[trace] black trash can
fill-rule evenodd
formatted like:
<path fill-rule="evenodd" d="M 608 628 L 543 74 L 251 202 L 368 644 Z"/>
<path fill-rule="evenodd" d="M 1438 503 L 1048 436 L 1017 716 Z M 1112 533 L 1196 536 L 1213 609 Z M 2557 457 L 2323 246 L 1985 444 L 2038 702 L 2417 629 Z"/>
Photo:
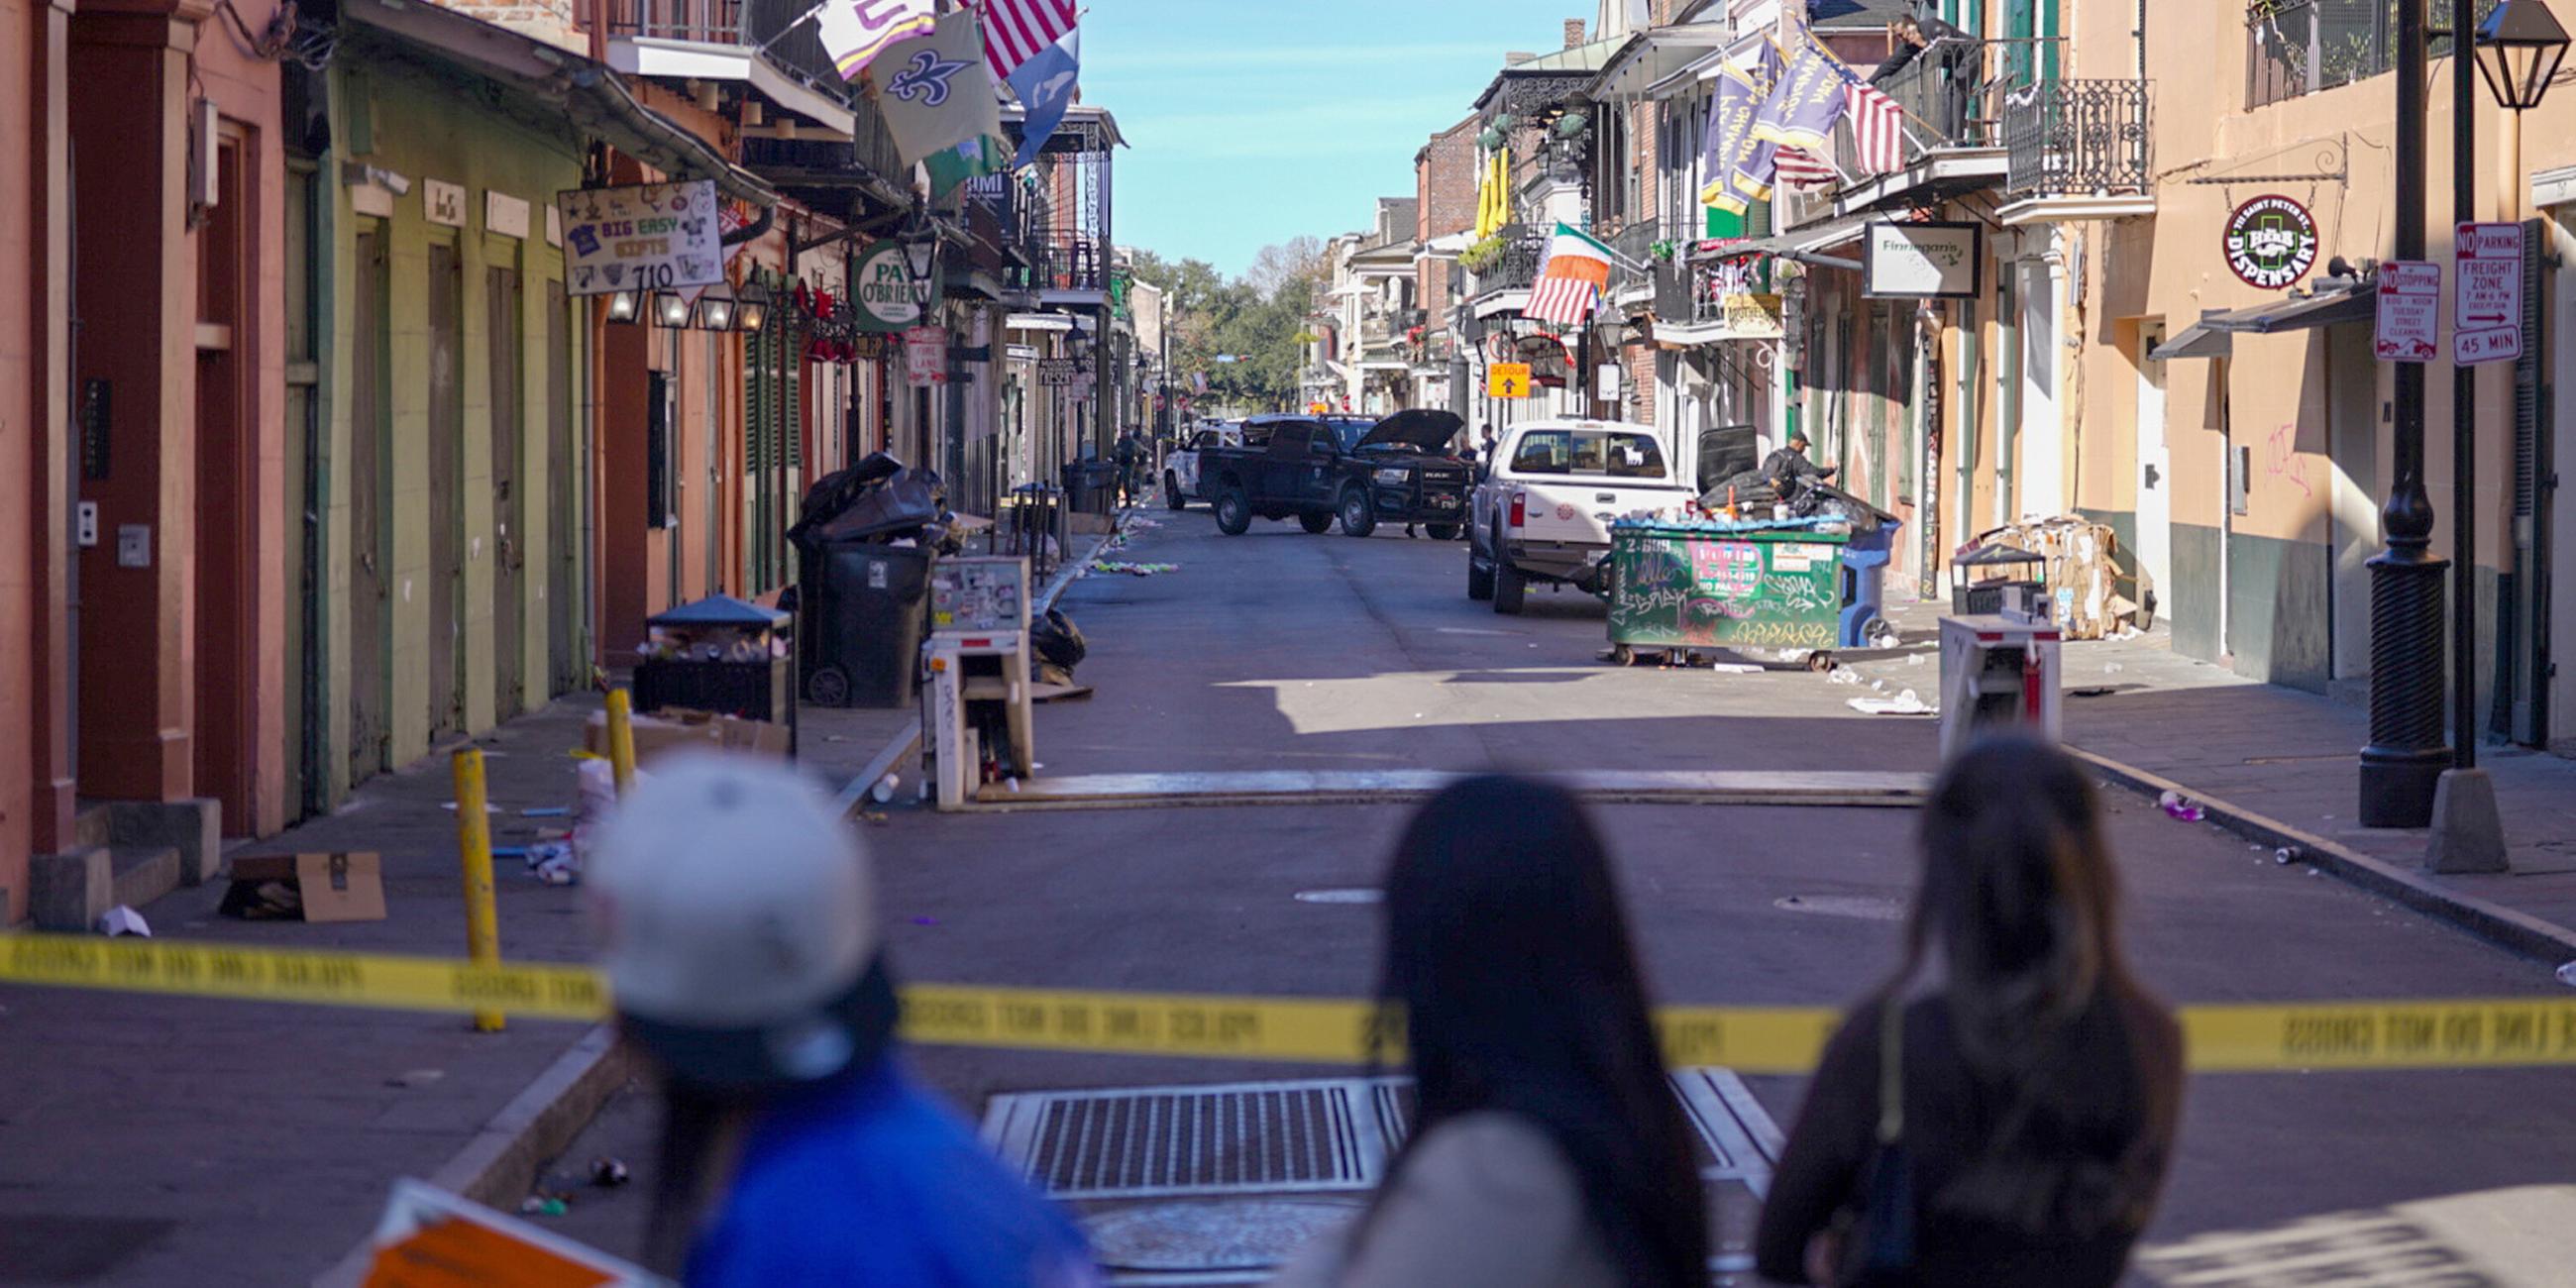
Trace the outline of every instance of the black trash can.
<path fill-rule="evenodd" d="M 1094 459 L 1067 463 L 1063 468 L 1067 508 L 1074 511 L 1106 515 L 1114 509 L 1117 474 L 1115 462 Z"/>
<path fill-rule="evenodd" d="M 935 555 L 931 549 L 866 542 L 844 542 L 800 547 L 799 622 L 800 684 L 806 700 L 821 706 L 887 708 L 909 707 L 917 701 L 919 653 L 927 628 L 929 571 Z"/>
<path fill-rule="evenodd" d="M 637 712 L 649 713 L 669 708 L 691 709 L 793 726 L 794 695 L 789 686 L 790 663 L 771 642 L 791 626 L 791 614 L 719 594 L 648 618 L 655 653 L 637 662 L 632 679 L 632 699 Z"/>

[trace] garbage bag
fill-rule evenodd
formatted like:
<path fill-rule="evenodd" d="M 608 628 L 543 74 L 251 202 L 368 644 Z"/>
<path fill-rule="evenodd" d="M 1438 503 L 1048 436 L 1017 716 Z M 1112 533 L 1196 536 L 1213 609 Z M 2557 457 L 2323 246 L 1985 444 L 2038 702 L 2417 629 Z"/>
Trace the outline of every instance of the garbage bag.
<path fill-rule="evenodd" d="M 1758 469 L 1747 469 L 1724 478 L 1700 497 L 1700 504 L 1704 509 L 1717 510 L 1731 504 L 1759 515 L 1767 515 L 1770 508 L 1779 501 L 1779 493 L 1770 476 Z"/>
<path fill-rule="evenodd" d="M 792 542 L 804 546 L 877 538 L 921 537 L 923 528 L 939 523 L 945 512 L 944 486 L 936 472 L 908 467 L 882 452 L 818 482 L 805 499 L 799 523 L 788 531 Z"/>
<path fill-rule="evenodd" d="M 1031 646 L 1041 662 L 1069 673 L 1087 657 L 1087 646 L 1080 630 L 1061 610 L 1051 608 L 1031 629 Z"/>

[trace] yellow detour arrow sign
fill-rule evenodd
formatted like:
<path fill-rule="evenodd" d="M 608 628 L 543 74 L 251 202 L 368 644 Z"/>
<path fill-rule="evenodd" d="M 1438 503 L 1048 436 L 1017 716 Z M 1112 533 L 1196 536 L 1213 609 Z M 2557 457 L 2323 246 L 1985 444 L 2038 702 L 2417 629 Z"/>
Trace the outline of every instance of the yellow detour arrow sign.
<path fill-rule="evenodd" d="M 1520 399 L 1529 397 L 1531 393 L 1531 365 L 1526 363 L 1496 362 L 1488 366 L 1488 396 L 1497 398 Z"/>
<path fill-rule="evenodd" d="M 217 998 L 456 1013 L 499 1011 L 531 1018 L 598 1022 L 612 1013 L 606 982 L 589 967 L 559 964 L 479 966 L 464 961 L 139 939 L 26 934 L 0 937 L 0 984 L 46 985 Z M 1365 1000 L 1088 991 L 926 984 L 903 989 L 902 1035 L 923 1044 L 1346 1064 L 1402 1060 L 1401 1024 L 1372 1033 L 1380 1008 Z M 2576 999 L 2505 999 L 2206 1004 L 2181 1009 L 2190 1069 L 2199 1072 L 2335 1069 L 2459 1068 L 2576 1065 Z M 1833 1007 L 1679 1007 L 1662 1008 L 1655 1017 L 1666 1058 L 1675 1065 L 1721 1065 L 1751 1074 L 1810 1071 L 1842 1014 Z"/>

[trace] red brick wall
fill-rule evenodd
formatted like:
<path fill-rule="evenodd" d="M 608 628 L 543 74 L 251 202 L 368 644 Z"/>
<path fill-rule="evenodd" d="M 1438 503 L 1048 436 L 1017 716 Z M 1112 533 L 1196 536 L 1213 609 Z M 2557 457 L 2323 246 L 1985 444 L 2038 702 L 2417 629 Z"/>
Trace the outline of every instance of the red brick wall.
<path fill-rule="evenodd" d="M 1434 136 L 1417 155 L 1417 239 L 1426 242 L 1434 238 L 1468 230 L 1473 226 L 1476 204 L 1476 147 L 1477 119 L 1471 117 Z M 1436 313 L 1446 306 L 1450 263 L 1426 259 L 1417 266 L 1417 303 Z"/>
<path fill-rule="evenodd" d="M 1623 418 L 1635 423 L 1650 425 L 1655 423 L 1656 363 L 1656 349 L 1653 345 L 1634 344 L 1623 347 L 1622 358 L 1627 374 L 1625 405 L 1622 409 Z"/>

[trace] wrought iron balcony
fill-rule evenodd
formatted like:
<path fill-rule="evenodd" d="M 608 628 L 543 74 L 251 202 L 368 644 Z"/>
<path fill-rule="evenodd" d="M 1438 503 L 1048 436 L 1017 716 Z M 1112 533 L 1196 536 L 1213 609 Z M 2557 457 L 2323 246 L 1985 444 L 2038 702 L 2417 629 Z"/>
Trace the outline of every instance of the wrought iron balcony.
<path fill-rule="evenodd" d="M 1653 220 L 1639 220 L 1619 227 L 1604 238 L 1614 251 L 1609 290 L 1614 297 L 1625 291 L 1652 286 L 1653 245 L 1662 238 L 1662 229 Z"/>
<path fill-rule="evenodd" d="M 606 0 L 606 23 L 610 36 L 749 47 L 763 51 L 769 60 L 809 87 L 845 104 L 856 101 L 854 93 L 840 77 L 813 24 L 804 20 L 813 8 L 806 0 Z"/>
<path fill-rule="evenodd" d="M 2005 141 L 2009 156 L 2006 188 L 2014 198 L 2103 196 L 2147 192 L 2152 187 L 2149 86 L 2133 80 L 2061 80 L 2038 83 L 2006 97 L 2004 109 Z"/>
<path fill-rule="evenodd" d="M 1501 254 L 1481 270 L 1473 270 L 1475 281 L 1473 294 L 1483 295 L 1512 290 L 1527 290 L 1533 283 L 1546 252 L 1546 233 L 1531 225 L 1506 225 L 1498 234 L 1505 243 Z"/>

